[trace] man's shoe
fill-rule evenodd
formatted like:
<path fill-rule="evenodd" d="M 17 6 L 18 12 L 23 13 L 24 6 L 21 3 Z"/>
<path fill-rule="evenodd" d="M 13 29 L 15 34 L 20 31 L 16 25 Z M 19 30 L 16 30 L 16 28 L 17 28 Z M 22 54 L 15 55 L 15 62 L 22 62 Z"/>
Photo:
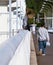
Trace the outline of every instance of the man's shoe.
<path fill-rule="evenodd" d="M 38 55 L 42 56 L 42 53 L 40 52 L 36 55 Z"/>
<path fill-rule="evenodd" d="M 42 54 L 42 56 L 45 56 L 47 54 Z"/>

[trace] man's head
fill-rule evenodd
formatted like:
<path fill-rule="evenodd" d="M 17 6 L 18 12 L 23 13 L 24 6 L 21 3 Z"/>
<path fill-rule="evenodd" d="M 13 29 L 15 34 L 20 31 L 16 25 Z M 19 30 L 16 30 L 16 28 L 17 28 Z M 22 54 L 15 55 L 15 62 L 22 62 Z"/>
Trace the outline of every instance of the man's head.
<path fill-rule="evenodd" d="M 41 22 L 41 27 L 44 27 L 45 25 L 45 23 L 43 22 Z"/>

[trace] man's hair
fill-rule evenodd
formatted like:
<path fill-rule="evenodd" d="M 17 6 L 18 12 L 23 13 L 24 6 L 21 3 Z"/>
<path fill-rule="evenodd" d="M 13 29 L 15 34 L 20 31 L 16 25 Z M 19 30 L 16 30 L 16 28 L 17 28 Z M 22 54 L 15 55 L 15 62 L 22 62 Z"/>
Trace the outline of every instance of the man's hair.
<path fill-rule="evenodd" d="M 41 22 L 41 27 L 42 27 L 46 24 L 44 22 Z"/>

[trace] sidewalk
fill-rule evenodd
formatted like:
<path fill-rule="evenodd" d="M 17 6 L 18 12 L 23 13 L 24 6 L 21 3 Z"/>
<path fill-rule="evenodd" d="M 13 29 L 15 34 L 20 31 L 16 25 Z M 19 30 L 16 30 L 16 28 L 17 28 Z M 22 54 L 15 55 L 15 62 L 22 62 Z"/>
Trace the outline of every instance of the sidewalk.
<path fill-rule="evenodd" d="M 30 65 L 37 65 L 37 59 L 36 54 L 35 50 L 36 52 L 34 44 L 33 35 L 31 37 L 31 42 L 30 46 L 31 50 L 30 57 Z"/>
<path fill-rule="evenodd" d="M 53 34 L 52 33 L 48 34 L 50 35 L 50 40 L 51 46 L 46 48 L 46 56 L 38 56 L 37 54 L 37 59 L 38 65 L 53 65 Z M 38 46 L 37 39 L 36 35 L 33 35 L 34 39 L 34 43 L 36 51 L 36 55 L 38 52 Z"/>

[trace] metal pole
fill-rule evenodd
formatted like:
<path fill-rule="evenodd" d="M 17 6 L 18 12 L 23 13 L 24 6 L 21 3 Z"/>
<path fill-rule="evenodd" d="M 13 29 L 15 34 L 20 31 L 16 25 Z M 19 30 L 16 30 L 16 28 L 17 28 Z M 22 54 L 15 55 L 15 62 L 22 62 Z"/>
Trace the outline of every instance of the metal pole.
<path fill-rule="evenodd" d="M 46 17 L 46 13 L 44 11 L 44 18 L 45 26 L 47 26 Z"/>
<path fill-rule="evenodd" d="M 52 29 L 53 27 L 53 5 L 52 7 Z"/>
<path fill-rule="evenodd" d="M 21 4 L 21 0 L 20 1 L 20 30 L 21 28 L 21 8 L 22 8 Z"/>
<path fill-rule="evenodd" d="M 16 32 L 18 29 L 18 0 L 16 0 Z"/>
<path fill-rule="evenodd" d="M 11 0 L 9 0 L 9 37 L 11 37 Z"/>
<path fill-rule="evenodd" d="M 39 23 L 39 14 L 37 14 L 37 20 Z"/>
<path fill-rule="evenodd" d="M 12 36 L 14 36 L 14 29 L 12 29 Z"/>

